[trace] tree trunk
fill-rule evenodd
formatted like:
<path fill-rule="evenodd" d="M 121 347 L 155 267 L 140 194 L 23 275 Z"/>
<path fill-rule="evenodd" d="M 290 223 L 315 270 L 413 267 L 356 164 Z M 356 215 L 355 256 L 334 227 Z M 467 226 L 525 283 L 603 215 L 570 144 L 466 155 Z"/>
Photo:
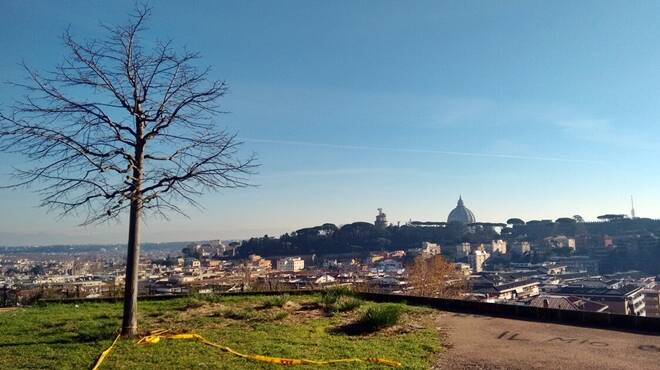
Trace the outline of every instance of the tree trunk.
<path fill-rule="evenodd" d="M 136 117 L 137 141 L 135 151 L 135 163 L 133 169 L 133 185 L 129 219 L 129 230 L 126 267 L 125 286 L 123 318 L 121 335 L 125 337 L 134 337 L 137 333 L 137 310 L 139 259 L 140 235 L 140 226 L 142 206 L 142 194 L 141 196 L 144 156 L 144 143 L 142 139 L 143 129 L 142 123 Z"/>
<path fill-rule="evenodd" d="M 122 330 L 121 335 L 127 337 L 131 337 L 137 335 L 137 307 L 138 285 L 139 246 L 140 232 L 140 209 L 139 200 L 133 200 L 131 203 L 129 223 L 129 232 L 127 256 L 126 267 L 124 303 Z"/>

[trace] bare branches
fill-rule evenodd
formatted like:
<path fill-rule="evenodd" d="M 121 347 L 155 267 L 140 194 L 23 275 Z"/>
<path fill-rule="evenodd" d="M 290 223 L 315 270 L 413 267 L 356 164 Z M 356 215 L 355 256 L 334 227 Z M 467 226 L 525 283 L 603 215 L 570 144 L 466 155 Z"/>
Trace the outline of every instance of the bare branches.
<path fill-rule="evenodd" d="M 194 205 L 188 195 L 198 195 L 207 190 L 217 190 L 225 188 L 243 187 L 249 185 L 246 176 L 250 174 L 255 167 L 255 157 L 250 157 L 244 160 L 235 159 L 237 150 L 241 143 L 236 141 L 235 136 L 223 132 L 215 135 L 209 134 L 204 137 L 192 138 L 191 143 L 181 147 L 167 158 L 151 157 L 155 161 L 167 162 L 145 173 L 145 186 L 142 191 L 146 203 L 156 199 L 182 198 Z"/>
<path fill-rule="evenodd" d="M 428 258 L 422 255 L 418 255 L 407 268 L 408 279 L 410 284 L 411 292 L 416 295 L 435 297 L 453 298 L 459 296 L 464 289 L 465 280 L 463 275 L 457 271 L 453 265 L 443 259 L 440 255 L 432 256 Z"/>
<path fill-rule="evenodd" d="M 210 70 L 194 67 L 199 55 L 187 51 L 175 52 L 170 41 L 153 43 L 151 47 L 141 37 L 151 10 L 145 7 L 138 9 L 127 25 L 104 28 L 110 33 L 107 39 L 80 42 L 67 29 L 62 38 L 70 55 L 51 72 L 41 74 L 24 65 L 28 82 L 14 85 L 24 88 L 27 94 L 6 113 L 0 112 L 0 150 L 22 154 L 29 160 L 27 168 L 16 169 L 16 182 L 6 187 L 33 186 L 42 197 L 41 205 L 57 212 L 61 215 L 84 214 L 84 224 L 106 221 L 121 215 L 133 201 L 140 205 L 140 211 L 148 211 L 164 217 L 170 212 L 186 214 L 177 204 L 182 202 L 197 206 L 196 197 L 206 191 L 249 186 L 248 177 L 256 167 L 254 155 L 241 159 L 238 152 L 241 145 L 234 135 L 217 128 L 216 117 L 220 113 L 219 100 L 227 91 L 227 83 L 210 79 Z"/>

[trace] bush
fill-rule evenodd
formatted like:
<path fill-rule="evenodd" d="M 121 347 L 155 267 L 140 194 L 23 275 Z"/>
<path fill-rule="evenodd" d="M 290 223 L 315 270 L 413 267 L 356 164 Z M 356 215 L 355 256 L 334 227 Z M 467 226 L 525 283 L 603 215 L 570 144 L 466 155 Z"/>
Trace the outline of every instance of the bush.
<path fill-rule="evenodd" d="M 336 304 L 339 298 L 337 295 L 323 293 L 325 294 L 322 294 L 319 302 L 326 312 L 328 309 Z"/>
<path fill-rule="evenodd" d="M 284 311 L 277 311 L 273 316 L 273 320 L 281 320 L 287 317 L 288 316 L 288 312 Z"/>
<path fill-rule="evenodd" d="M 283 295 L 279 295 L 267 297 L 265 301 L 263 302 L 261 307 L 265 309 L 271 308 L 274 307 L 283 307 L 289 300 L 289 295 L 285 294 Z"/>
<path fill-rule="evenodd" d="M 334 286 L 336 287 L 331 287 L 327 289 L 322 293 L 325 294 L 329 294 L 334 295 L 339 297 L 342 296 L 353 296 L 354 294 L 350 287 L 346 286 Z"/>
<path fill-rule="evenodd" d="M 356 324 L 366 331 L 373 331 L 397 324 L 401 316 L 402 308 L 400 305 L 392 304 L 385 304 L 371 307 L 360 317 Z"/>
<path fill-rule="evenodd" d="M 347 298 L 339 301 L 336 305 L 336 310 L 339 312 L 346 312 L 351 311 L 361 306 L 363 302 L 362 300 L 357 298 L 351 297 L 352 298 Z"/>
<path fill-rule="evenodd" d="M 353 297 L 354 293 L 347 287 L 341 286 L 327 289 L 322 294 L 319 303 L 325 312 L 331 314 L 335 312 L 342 312 L 349 311 L 361 305 L 361 301 Z"/>

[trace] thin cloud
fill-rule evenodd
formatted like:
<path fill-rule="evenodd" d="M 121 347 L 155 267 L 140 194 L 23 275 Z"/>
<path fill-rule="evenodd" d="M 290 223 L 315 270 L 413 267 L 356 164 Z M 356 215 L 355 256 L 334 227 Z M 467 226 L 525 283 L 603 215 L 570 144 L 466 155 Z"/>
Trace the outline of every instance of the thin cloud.
<path fill-rule="evenodd" d="M 260 177 L 279 177 L 302 176 L 338 176 L 343 175 L 366 174 L 377 174 L 400 173 L 402 169 L 398 168 L 341 168 L 337 169 L 314 170 L 306 171 L 286 171 L 274 172 L 262 175 Z"/>
<path fill-rule="evenodd" d="M 653 150 L 658 146 L 647 136 L 642 135 L 635 131 L 618 128 L 613 125 L 612 121 L 604 119 L 573 119 L 557 121 L 556 123 L 566 135 L 582 140 L 614 145 L 625 148 L 630 148 L 646 150 Z"/>
<path fill-rule="evenodd" d="M 325 148 L 347 150 L 387 151 L 389 152 L 427 154 L 453 156 L 474 157 L 497 159 L 503 159 L 526 160 L 559 162 L 593 164 L 602 164 L 606 162 L 579 159 L 538 156 L 515 155 L 511 154 L 493 153 L 464 152 L 460 151 L 446 151 L 430 149 L 421 149 L 381 147 L 354 145 L 332 144 L 327 143 L 296 141 L 250 138 L 241 138 L 246 142 L 276 144 Z"/>

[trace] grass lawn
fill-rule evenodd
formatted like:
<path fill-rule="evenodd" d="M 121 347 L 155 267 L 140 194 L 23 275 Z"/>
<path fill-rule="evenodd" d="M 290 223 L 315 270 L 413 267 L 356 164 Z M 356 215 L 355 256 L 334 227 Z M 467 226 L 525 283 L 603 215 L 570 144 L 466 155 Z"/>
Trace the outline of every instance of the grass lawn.
<path fill-rule="evenodd" d="M 437 353 L 441 348 L 435 313 L 430 309 L 401 305 L 403 315 L 396 325 L 369 333 L 346 333 L 342 328 L 351 326 L 367 309 L 381 304 L 369 302 L 358 305 L 351 303 L 346 310 L 328 314 L 324 312 L 319 294 L 287 297 L 245 296 L 205 296 L 158 301 L 144 301 L 139 304 L 139 324 L 142 333 L 160 329 L 170 329 L 175 332 L 189 331 L 200 334 L 210 340 L 244 353 L 293 358 L 304 358 L 313 360 L 379 357 L 400 361 L 405 369 L 428 369 L 433 363 Z M 0 312 L 0 369 L 89 369 L 100 352 L 109 346 L 121 321 L 121 303 L 80 303 L 76 304 L 49 304 Z M 101 368 L 106 369 L 278 369 L 284 366 L 249 361 L 196 342 L 177 340 L 165 340 L 156 344 L 136 345 L 136 340 L 120 340 Z M 351 363 L 331 366 L 339 369 L 368 369 L 387 368 L 379 364 Z M 317 369 L 330 366 L 297 366 L 298 369 Z"/>

